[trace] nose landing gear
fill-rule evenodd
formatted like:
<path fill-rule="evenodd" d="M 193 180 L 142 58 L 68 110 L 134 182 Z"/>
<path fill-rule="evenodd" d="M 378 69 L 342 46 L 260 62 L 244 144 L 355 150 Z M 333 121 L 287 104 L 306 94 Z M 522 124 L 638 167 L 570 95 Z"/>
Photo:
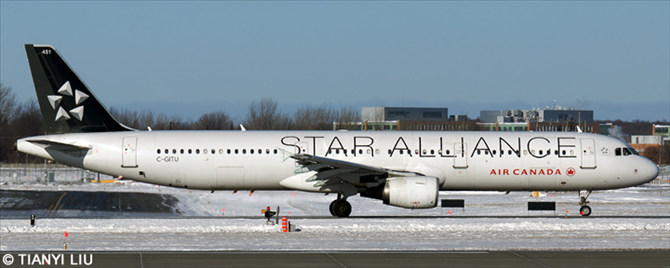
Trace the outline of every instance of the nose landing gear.
<path fill-rule="evenodd" d="M 593 190 L 581 190 L 579 193 L 580 198 L 580 202 L 579 205 L 581 206 L 580 210 L 580 214 L 583 216 L 588 216 L 590 215 L 592 211 L 590 207 L 591 206 L 586 205 L 590 202 L 586 200 L 590 195 L 592 191 Z"/>

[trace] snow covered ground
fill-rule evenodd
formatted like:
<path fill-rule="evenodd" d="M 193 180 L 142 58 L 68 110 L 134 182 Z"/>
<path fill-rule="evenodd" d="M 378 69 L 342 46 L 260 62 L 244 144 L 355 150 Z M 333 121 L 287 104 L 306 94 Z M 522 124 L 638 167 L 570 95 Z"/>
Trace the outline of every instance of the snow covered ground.
<path fill-rule="evenodd" d="M 593 212 L 591 217 L 579 217 L 577 192 L 562 193 L 543 192 L 540 197 L 531 197 L 530 192 L 441 192 L 440 198 L 465 199 L 466 210 L 441 208 L 422 210 L 410 210 L 383 205 L 379 200 L 357 197 L 348 198 L 353 207 L 352 216 L 447 216 L 443 218 L 354 218 L 339 219 L 317 216 L 329 216 L 328 205 L 336 196 L 331 195 L 286 191 L 255 192 L 249 197 L 249 191 L 241 191 L 235 194 L 229 191 L 214 192 L 171 188 L 131 182 L 108 184 L 72 184 L 68 185 L 6 184 L 0 186 L 1 190 L 44 190 L 141 192 L 170 194 L 179 199 L 178 208 L 187 217 L 165 218 L 102 219 L 88 218 L 54 218 L 38 219 L 36 227 L 30 227 L 28 219 L 0 219 L 0 250 L 52 250 L 63 249 L 64 232 L 68 232 L 68 250 L 159 250 L 306 250 L 310 251 L 333 250 L 518 250 L 645 249 L 670 249 L 670 184 L 648 185 L 616 190 L 594 192 L 589 199 Z M 278 226 L 267 226 L 260 210 L 268 206 L 281 208 L 281 213 L 298 226 L 299 232 L 281 233 Z M 527 212 L 527 201 L 556 201 L 557 212 Z"/>

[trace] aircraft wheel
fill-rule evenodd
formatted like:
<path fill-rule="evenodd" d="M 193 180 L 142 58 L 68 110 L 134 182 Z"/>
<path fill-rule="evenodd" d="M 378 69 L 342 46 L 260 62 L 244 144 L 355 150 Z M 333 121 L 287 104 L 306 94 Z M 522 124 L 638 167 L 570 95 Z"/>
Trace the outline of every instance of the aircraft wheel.
<path fill-rule="evenodd" d="M 589 216 L 591 213 L 592 212 L 590 207 L 588 206 L 582 206 L 580 209 L 580 214 L 583 216 Z"/>
<path fill-rule="evenodd" d="M 334 204 L 339 200 L 335 200 L 331 202 L 329 206 L 329 210 L 332 216 L 336 216 L 334 210 L 333 211 Z"/>
<path fill-rule="evenodd" d="M 350 214 L 352 210 L 350 203 L 345 200 L 337 200 L 332 203 L 331 204 L 332 207 L 331 212 L 334 216 L 339 217 L 348 217 Z"/>

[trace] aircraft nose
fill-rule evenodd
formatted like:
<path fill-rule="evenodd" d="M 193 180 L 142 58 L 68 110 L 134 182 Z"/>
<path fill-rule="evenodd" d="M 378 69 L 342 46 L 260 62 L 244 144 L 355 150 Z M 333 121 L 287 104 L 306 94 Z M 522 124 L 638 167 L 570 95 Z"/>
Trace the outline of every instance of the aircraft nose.
<path fill-rule="evenodd" d="M 646 170 L 646 178 L 647 182 L 651 181 L 657 178 L 659 174 L 659 167 L 653 162 L 649 160 L 647 161 Z"/>

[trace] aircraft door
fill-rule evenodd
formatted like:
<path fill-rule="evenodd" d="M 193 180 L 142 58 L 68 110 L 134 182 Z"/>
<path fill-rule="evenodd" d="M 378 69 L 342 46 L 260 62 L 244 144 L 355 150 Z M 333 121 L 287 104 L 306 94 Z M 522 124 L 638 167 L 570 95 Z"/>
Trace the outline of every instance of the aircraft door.
<path fill-rule="evenodd" d="M 596 164 L 596 157 L 594 139 L 581 139 L 581 168 L 584 169 L 594 169 L 597 167 Z"/>
<path fill-rule="evenodd" d="M 137 137 L 123 137 L 122 152 L 122 167 L 127 168 L 134 168 L 138 167 L 137 162 Z"/>
<path fill-rule="evenodd" d="M 454 143 L 454 156 L 455 154 L 453 167 L 456 168 L 461 169 L 466 168 L 468 167 L 467 160 L 467 144 L 462 142 L 456 142 L 458 143 Z"/>

